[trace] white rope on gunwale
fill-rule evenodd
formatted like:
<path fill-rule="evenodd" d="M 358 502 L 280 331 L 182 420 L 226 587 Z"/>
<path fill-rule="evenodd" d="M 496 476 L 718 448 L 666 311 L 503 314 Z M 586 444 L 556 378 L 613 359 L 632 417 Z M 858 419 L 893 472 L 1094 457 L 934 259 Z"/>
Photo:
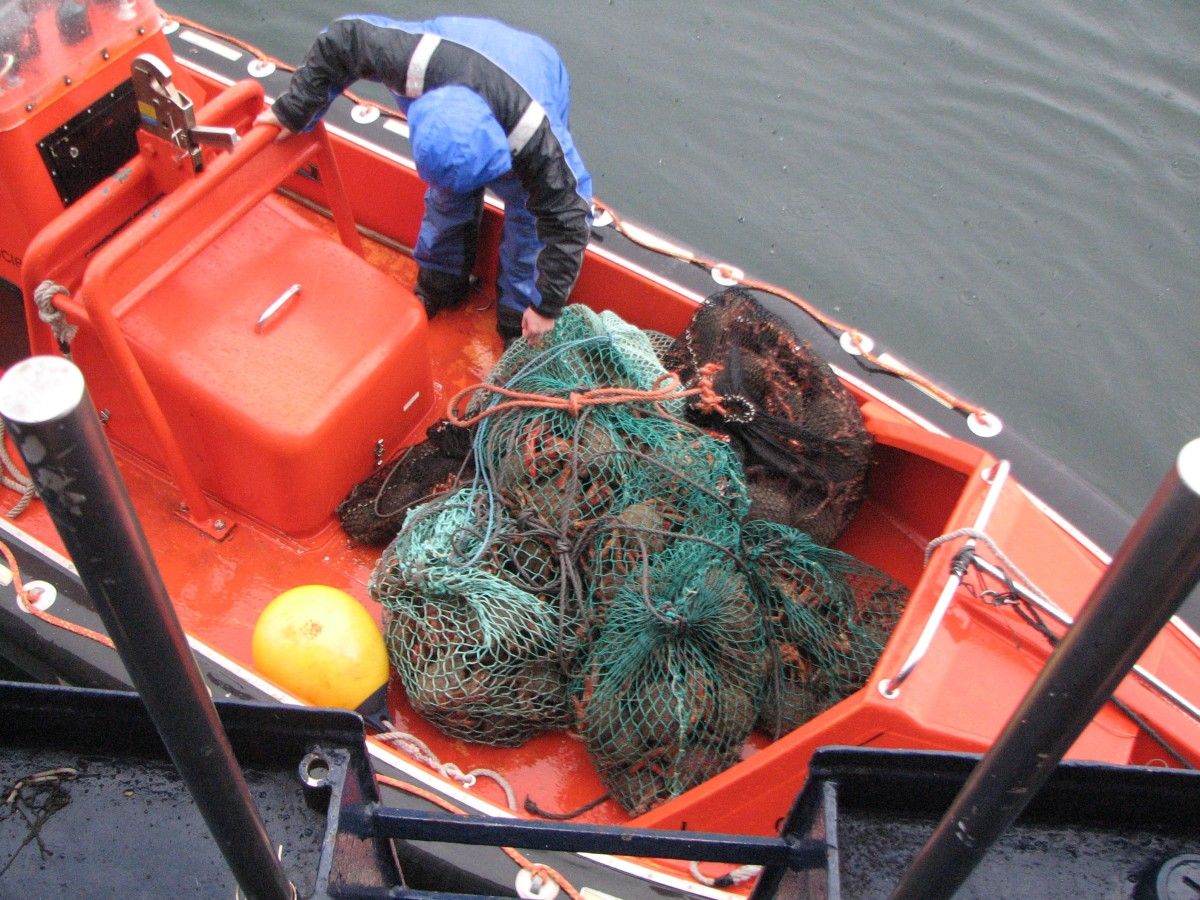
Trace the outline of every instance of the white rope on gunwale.
<path fill-rule="evenodd" d="M 476 768 L 466 773 L 455 763 L 442 763 L 426 744 L 414 735 L 405 732 L 393 730 L 376 735 L 376 739 L 393 745 L 414 759 L 468 789 L 473 788 L 479 777 L 487 777 L 496 782 L 504 791 L 508 807 L 512 811 L 517 812 L 517 803 L 514 790 L 503 775 L 491 769 L 485 768 Z"/>
<path fill-rule="evenodd" d="M 15 505 L 5 513 L 7 518 L 14 519 L 23 513 L 30 504 L 36 495 L 32 480 L 17 467 L 8 452 L 5 440 L 5 425 L 0 419 L 0 464 L 4 470 L 0 472 L 0 481 L 8 488 L 22 495 Z"/>
<path fill-rule="evenodd" d="M 985 545 L 990 549 L 1002 566 L 1035 596 L 1044 602 L 1051 603 L 1047 594 L 1043 591 L 1007 556 L 994 539 L 984 532 L 973 528 L 961 528 L 933 539 L 927 544 L 923 566 L 927 566 L 934 550 L 939 546 L 949 541 L 961 538 L 970 538 Z"/>
<path fill-rule="evenodd" d="M 39 319 L 50 327 L 55 339 L 66 353 L 79 328 L 66 321 L 63 312 L 54 305 L 54 297 L 59 294 L 70 296 L 68 289 L 62 285 L 46 279 L 38 285 L 34 293 L 34 301 L 38 311 Z"/>

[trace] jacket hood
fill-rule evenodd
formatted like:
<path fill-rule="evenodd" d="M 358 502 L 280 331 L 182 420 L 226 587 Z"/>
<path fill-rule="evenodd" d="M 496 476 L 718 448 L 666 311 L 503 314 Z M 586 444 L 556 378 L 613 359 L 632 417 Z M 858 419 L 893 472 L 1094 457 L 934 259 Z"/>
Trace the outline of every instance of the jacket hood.
<path fill-rule="evenodd" d="M 428 92 L 412 102 L 408 109 L 410 140 L 418 173 L 426 183 L 460 193 L 470 193 L 512 170 L 512 161 L 506 135 L 486 102 L 471 89 L 458 85 L 450 85 Z"/>

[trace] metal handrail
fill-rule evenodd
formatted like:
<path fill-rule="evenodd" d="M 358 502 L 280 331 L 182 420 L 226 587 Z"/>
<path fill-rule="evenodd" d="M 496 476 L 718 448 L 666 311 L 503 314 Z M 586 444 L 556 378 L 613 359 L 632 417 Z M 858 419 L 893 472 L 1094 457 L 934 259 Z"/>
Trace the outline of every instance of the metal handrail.
<path fill-rule="evenodd" d="M 1009 582 L 1003 569 L 987 560 L 975 555 L 971 560 L 972 564 L 985 573 L 1001 581 L 1008 583 L 1012 591 L 1063 626 L 1070 629 L 1075 619 L 1054 604 L 1013 582 Z M 1148 686 L 1200 723 L 1200 707 L 1193 703 L 1164 682 L 1153 673 L 1136 664 L 1131 671 L 1146 682 Z"/>
<path fill-rule="evenodd" d="M 931 614 L 912 649 L 897 673 L 891 678 L 881 680 L 878 684 L 880 694 L 891 701 L 900 696 L 899 687 L 909 676 L 926 653 L 949 608 L 965 572 L 965 562 L 956 565 L 942 590 Z M 1011 468 L 1009 461 L 1001 459 L 993 469 L 990 489 L 985 497 L 972 529 L 975 533 L 984 531 L 995 509 Z M 975 547 L 976 540 L 971 536 L 963 546 L 963 551 Z"/>

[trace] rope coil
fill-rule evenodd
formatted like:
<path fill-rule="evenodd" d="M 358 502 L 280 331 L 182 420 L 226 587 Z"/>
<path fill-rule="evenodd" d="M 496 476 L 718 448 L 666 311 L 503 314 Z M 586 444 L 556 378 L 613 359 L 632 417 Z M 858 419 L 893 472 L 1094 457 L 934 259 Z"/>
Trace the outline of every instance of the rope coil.
<path fill-rule="evenodd" d="M 399 730 L 392 730 L 376 735 L 376 739 L 389 744 L 401 750 L 407 755 L 467 789 L 473 788 L 480 776 L 489 778 L 496 782 L 504 792 L 508 808 L 515 812 L 518 808 L 515 792 L 503 775 L 489 768 L 476 768 L 466 773 L 456 763 L 442 763 L 427 745 L 416 736 Z"/>
<path fill-rule="evenodd" d="M 64 313 L 54 305 L 54 297 L 60 294 L 70 297 L 70 293 L 66 287 L 50 280 L 45 280 L 38 285 L 34 293 L 34 301 L 38 311 L 39 319 L 50 327 L 53 335 L 63 353 L 69 356 L 70 345 L 78 331 L 78 327 L 66 321 Z"/>
<path fill-rule="evenodd" d="M 20 499 L 6 513 L 6 518 L 15 519 L 26 510 L 36 495 L 32 480 L 16 465 L 8 451 L 5 436 L 5 423 L 0 419 L 0 465 L 2 469 L 0 473 L 0 482 L 6 487 L 21 494 Z"/>

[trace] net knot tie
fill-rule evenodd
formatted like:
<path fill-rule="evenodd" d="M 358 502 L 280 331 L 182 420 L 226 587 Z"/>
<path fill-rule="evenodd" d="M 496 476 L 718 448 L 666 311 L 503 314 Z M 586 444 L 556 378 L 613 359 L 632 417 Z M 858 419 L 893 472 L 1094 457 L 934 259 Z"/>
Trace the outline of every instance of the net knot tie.
<path fill-rule="evenodd" d="M 696 396 L 695 407 L 700 413 L 717 414 L 724 417 L 727 411 L 724 405 L 724 398 L 716 389 L 714 382 L 715 378 L 724 368 L 722 364 L 715 362 L 709 362 L 699 367 L 695 383 Z"/>

